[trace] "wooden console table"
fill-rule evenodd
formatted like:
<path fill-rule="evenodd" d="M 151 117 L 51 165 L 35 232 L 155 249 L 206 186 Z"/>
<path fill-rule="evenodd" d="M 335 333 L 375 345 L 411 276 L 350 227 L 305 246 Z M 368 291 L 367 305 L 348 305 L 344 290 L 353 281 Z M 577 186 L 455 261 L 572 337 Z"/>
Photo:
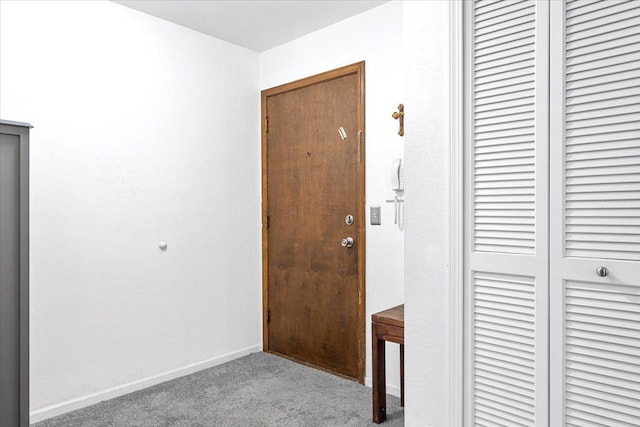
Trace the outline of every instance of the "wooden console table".
<path fill-rule="evenodd" d="M 401 406 L 404 406 L 404 304 L 387 310 L 372 314 L 372 367 L 373 423 L 382 423 L 386 418 L 386 387 L 385 352 L 385 342 L 388 341 L 400 344 L 400 369 L 401 391 Z"/>

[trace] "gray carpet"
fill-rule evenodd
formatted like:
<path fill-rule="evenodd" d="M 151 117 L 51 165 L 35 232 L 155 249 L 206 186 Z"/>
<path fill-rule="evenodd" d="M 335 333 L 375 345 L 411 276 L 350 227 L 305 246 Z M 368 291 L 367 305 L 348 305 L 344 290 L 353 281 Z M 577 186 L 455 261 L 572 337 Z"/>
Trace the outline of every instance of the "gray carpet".
<path fill-rule="evenodd" d="M 238 426 L 242 427 L 275 426 L 370 426 L 371 422 L 371 388 L 266 353 L 254 353 L 248 356 L 193 374 L 37 423 L 37 427 L 63 426 L 68 427 L 117 426 L 126 427 L 151 426 L 155 427 L 166 426 Z M 387 396 L 387 420 L 382 426 L 404 426 L 404 409 L 400 407 L 398 397 Z"/>

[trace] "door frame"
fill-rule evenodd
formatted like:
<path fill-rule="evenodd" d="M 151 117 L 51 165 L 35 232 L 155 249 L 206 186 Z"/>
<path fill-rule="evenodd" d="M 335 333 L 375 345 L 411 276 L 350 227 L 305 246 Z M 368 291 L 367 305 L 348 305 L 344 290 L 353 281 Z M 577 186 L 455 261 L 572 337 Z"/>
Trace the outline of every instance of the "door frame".
<path fill-rule="evenodd" d="M 449 46 L 451 54 L 450 67 L 450 133 L 451 137 L 450 154 L 450 194 L 449 215 L 451 220 L 450 229 L 450 247 L 449 320 L 450 324 L 449 347 L 450 363 L 449 368 L 448 425 L 454 427 L 462 427 L 464 423 L 464 375 L 465 371 L 464 354 L 465 345 L 464 280 L 465 265 L 464 250 L 464 204 L 465 196 L 464 189 L 465 175 L 464 164 L 465 110 L 465 39 L 467 30 L 465 26 L 463 3 L 455 1 L 449 4 Z"/>
<path fill-rule="evenodd" d="M 30 129 L 34 127 L 28 123 L 0 119 L 0 133 L 19 137 L 19 222 L 19 257 L 20 261 L 19 276 L 19 369 L 18 377 L 19 385 L 19 398 L 18 419 L 21 427 L 29 426 L 30 406 L 29 381 L 30 377 L 29 362 L 29 312 L 30 279 L 29 272 L 29 240 L 30 212 L 29 196 L 30 144 Z"/>
<path fill-rule="evenodd" d="M 269 201 L 268 186 L 267 132 L 268 128 L 267 101 L 269 97 L 350 75 L 356 75 L 358 80 L 357 113 L 357 124 L 359 131 L 358 148 L 359 158 L 357 170 L 357 203 L 358 209 L 355 216 L 357 228 L 360 237 L 356 247 L 358 258 L 358 303 L 357 322 L 358 382 L 364 383 L 366 354 L 365 349 L 365 305 L 366 301 L 365 258 L 366 253 L 365 178 L 365 81 L 365 61 L 356 63 L 335 69 L 261 91 L 261 120 L 262 180 L 262 264 L 263 352 L 269 352 L 269 324 L 268 320 L 269 294 L 268 290 L 269 278 L 268 263 L 269 259 L 268 232 L 268 205 Z"/>

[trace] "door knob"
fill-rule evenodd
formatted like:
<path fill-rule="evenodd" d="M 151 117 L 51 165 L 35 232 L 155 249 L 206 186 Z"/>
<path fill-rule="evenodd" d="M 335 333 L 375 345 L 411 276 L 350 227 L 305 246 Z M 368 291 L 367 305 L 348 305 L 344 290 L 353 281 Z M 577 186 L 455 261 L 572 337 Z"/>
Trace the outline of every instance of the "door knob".
<path fill-rule="evenodd" d="M 605 277 L 608 275 L 608 271 L 606 267 L 602 266 L 601 266 L 596 269 L 596 272 L 599 277 Z"/>
<path fill-rule="evenodd" d="M 353 246 L 354 244 L 354 239 L 351 237 L 347 237 L 342 239 L 341 244 L 342 247 L 347 247 L 349 248 Z"/>

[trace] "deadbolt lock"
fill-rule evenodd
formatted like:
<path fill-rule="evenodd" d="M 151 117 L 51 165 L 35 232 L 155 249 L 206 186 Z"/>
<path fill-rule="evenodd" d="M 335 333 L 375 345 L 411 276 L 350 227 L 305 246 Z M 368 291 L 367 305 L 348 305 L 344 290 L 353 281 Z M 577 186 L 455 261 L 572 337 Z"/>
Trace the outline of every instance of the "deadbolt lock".
<path fill-rule="evenodd" d="M 353 215 L 349 215 L 351 214 L 347 215 L 346 215 L 345 219 L 345 223 L 350 226 L 351 225 L 354 223 L 354 219 Z"/>

